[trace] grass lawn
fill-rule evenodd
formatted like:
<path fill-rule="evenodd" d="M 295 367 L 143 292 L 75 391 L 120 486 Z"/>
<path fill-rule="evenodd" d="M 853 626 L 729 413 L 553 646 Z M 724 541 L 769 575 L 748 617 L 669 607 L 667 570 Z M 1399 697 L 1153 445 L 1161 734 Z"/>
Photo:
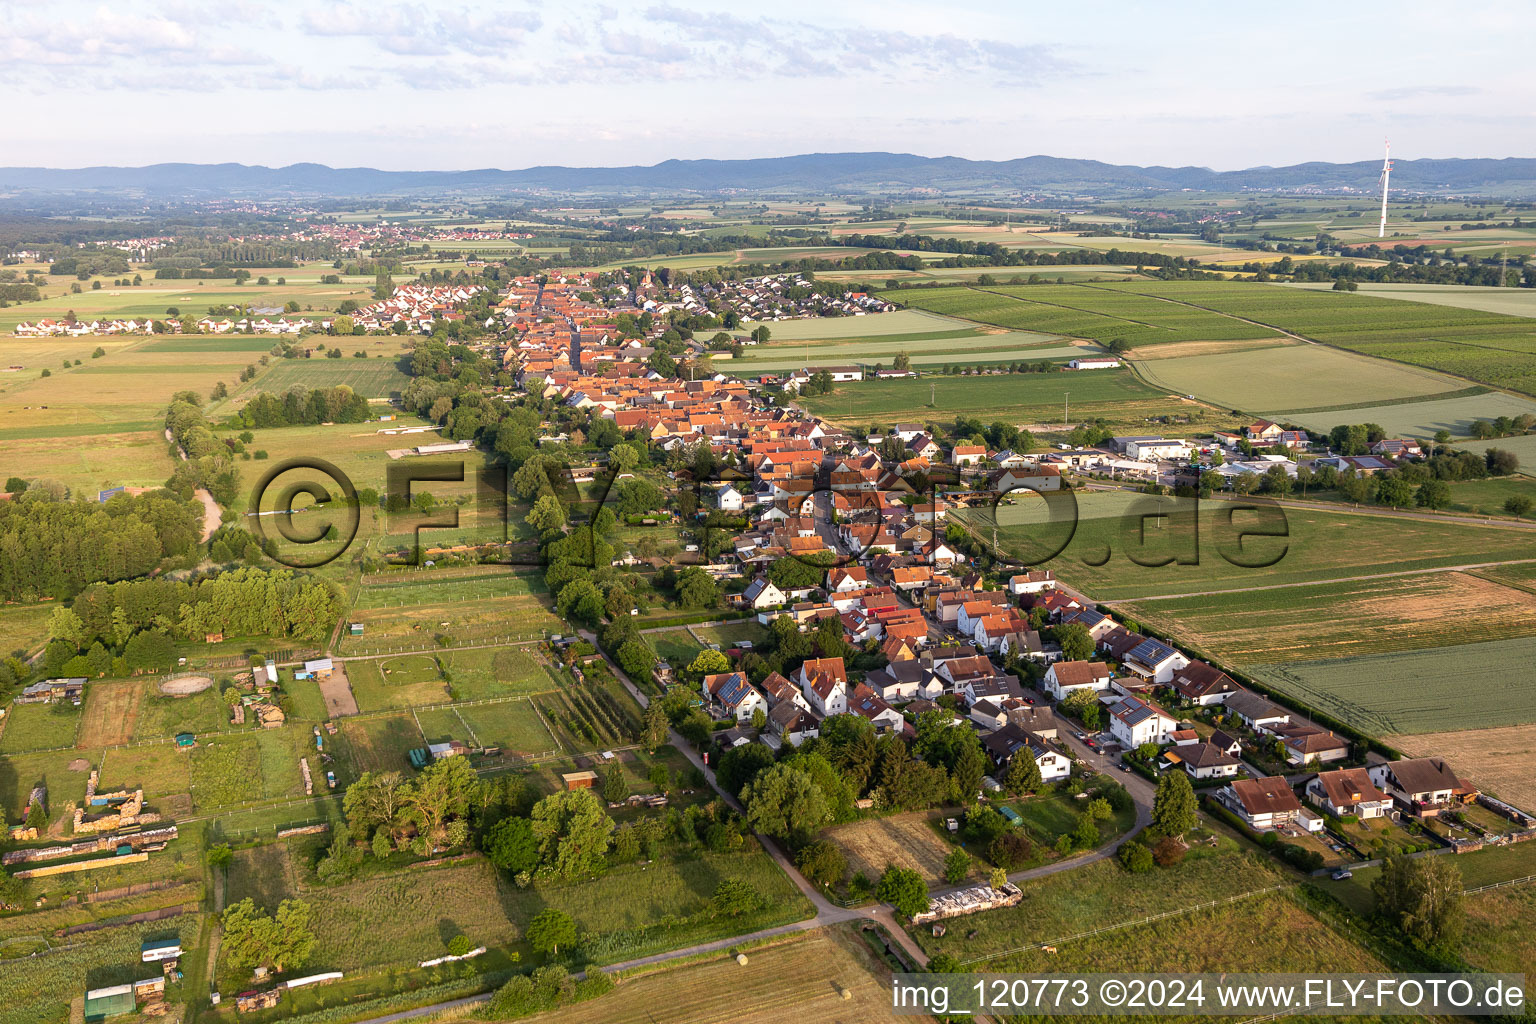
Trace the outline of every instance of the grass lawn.
<path fill-rule="evenodd" d="M 1536 972 L 1536 885 L 1524 884 L 1495 890 L 1467 897 L 1465 901 L 1465 923 L 1461 946 L 1462 956 L 1479 970 L 1522 973 L 1529 976 Z"/>
<path fill-rule="evenodd" d="M 41 603 L 0 605 L 0 652 L 32 651 L 48 639 L 47 621 L 55 606 L 53 602 Z"/>
<path fill-rule="evenodd" d="M 38 753 L 8 754 L 0 758 L 0 806 L 8 819 L 17 820 L 23 817 L 32 787 L 43 784 L 48 790 L 50 808 L 61 808 L 68 801 L 83 802 L 89 768 L 100 761 L 100 752 L 71 750 Z M 87 767 L 79 771 L 68 766 L 78 760 L 87 762 Z"/>
<path fill-rule="evenodd" d="M 702 626 L 694 627 L 693 632 L 698 636 L 727 648 L 734 646 L 744 640 L 760 646 L 768 637 L 768 630 L 755 620 L 744 620 L 715 626 Z"/>
<path fill-rule="evenodd" d="M 189 756 L 191 767 L 191 787 L 196 807 L 203 812 L 215 810 L 225 805 L 242 803 L 259 799 L 265 795 L 262 774 L 264 763 L 261 747 L 254 739 L 222 737 L 202 739 Z"/>
<path fill-rule="evenodd" d="M 151 688 L 140 703 L 139 720 L 133 734 L 134 739 L 163 738 L 181 732 L 192 732 L 200 736 L 229 728 L 230 712 L 215 687 L 190 696 L 178 697 L 163 696 Z"/>
<path fill-rule="evenodd" d="M 1529 842 L 1499 847 L 1491 847 L 1469 853 L 1451 856 L 1451 862 L 1461 872 L 1464 888 L 1472 888 L 1536 874 L 1536 849 L 1531 849 Z M 1370 885 L 1380 873 L 1380 867 L 1354 869 L 1349 880 L 1328 883 L 1328 890 L 1358 914 L 1365 915 L 1371 913 L 1374 903 Z"/>
<path fill-rule="evenodd" d="M 343 719 L 338 734 L 345 735 L 354 768 L 357 772 L 384 770 L 408 770 L 407 754 L 410 749 L 422 746 L 423 740 L 415 721 L 409 714 Z"/>
<path fill-rule="evenodd" d="M 542 691 L 550 688 L 549 678 L 534 655 L 532 647 L 507 647 L 445 652 L 437 657 L 450 682 L 450 688 L 456 699 L 468 701 Z"/>
<path fill-rule="evenodd" d="M 656 652 L 659 658 L 666 661 L 676 669 L 687 666 L 703 648 L 686 629 L 679 627 L 661 632 L 645 634 L 645 638 Z"/>
<path fill-rule="evenodd" d="M 11 754 L 73 746 L 83 716 L 82 710 L 71 703 L 59 704 L 10 704 L 4 720 L 4 729 L 0 736 L 0 753 Z"/>
<path fill-rule="evenodd" d="M 178 749 L 171 744 L 151 744 L 143 746 L 118 748 L 104 751 L 100 763 L 100 787 L 106 789 L 143 787 L 148 804 L 158 806 L 164 797 L 189 793 L 191 784 L 191 752 Z"/>
<path fill-rule="evenodd" d="M 432 654 L 413 654 L 384 659 L 356 658 L 346 661 L 348 679 L 360 711 L 365 712 L 446 702 L 449 690 L 437 672 Z"/>
<path fill-rule="evenodd" d="M 363 622 L 368 630 L 363 638 L 344 637 L 340 647 L 345 654 L 369 653 L 403 647 L 427 647 L 433 645 L 435 636 L 443 634 L 460 643 L 528 640 L 563 631 L 564 625 L 549 606 L 547 592 L 540 576 L 503 569 L 478 570 L 472 573 L 455 571 L 379 575 L 365 578 L 348 621 Z"/>
<path fill-rule="evenodd" d="M 1090 929 L 1136 921 L 1144 917 L 1281 883 L 1285 878 L 1268 859 L 1239 849 L 1234 840 L 1222 838 L 1214 848 L 1198 842 L 1180 865 L 1141 876 L 1130 886 L 1124 871 L 1112 858 L 1022 884 L 1025 899 L 1019 906 L 967 916 L 964 927 L 950 928 L 943 937 L 934 937 L 926 929 L 915 929 L 914 936 L 931 955 L 946 951 L 963 959 L 992 956 L 1031 943 L 1046 943 Z"/>

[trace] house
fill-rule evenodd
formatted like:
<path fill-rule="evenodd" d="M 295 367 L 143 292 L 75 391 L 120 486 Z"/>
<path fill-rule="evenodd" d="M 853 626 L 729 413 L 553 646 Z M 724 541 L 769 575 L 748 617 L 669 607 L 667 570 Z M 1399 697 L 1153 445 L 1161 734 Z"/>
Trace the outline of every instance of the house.
<path fill-rule="evenodd" d="M 1063 616 L 1062 625 L 1074 623 L 1084 626 L 1096 646 L 1098 641 L 1118 627 L 1117 623 L 1109 616 L 1093 608 L 1085 608 Z"/>
<path fill-rule="evenodd" d="M 1419 817 L 1433 817 L 1454 804 L 1458 797 L 1476 793 L 1463 784 L 1444 760 L 1436 758 L 1414 758 L 1370 766 L 1367 770 L 1372 782 L 1406 812 Z"/>
<path fill-rule="evenodd" d="M 716 492 L 717 506 L 723 511 L 741 511 L 744 507 L 744 497 L 734 486 L 727 484 Z"/>
<path fill-rule="evenodd" d="M 802 691 L 813 709 L 822 716 L 845 713 L 848 709 L 846 669 L 842 658 L 823 658 L 819 659 L 809 659 L 801 666 L 800 679 Z"/>
<path fill-rule="evenodd" d="M 779 702 L 768 714 L 768 732 L 782 741 L 797 747 L 808 739 L 818 737 L 820 720 L 799 704 L 789 699 Z"/>
<path fill-rule="evenodd" d="M 1391 799 L 1377 788 L 1365 768 L 1347 768 L 1321 772 L 1309 780 L 1305 788 L 1305 796 L 1316 806 L 1336 817 L 1354 815 L 1361 819 L 1386 817 L 1391 808 Z"/>
<path fill-rule="evenodd" d="M 1031 464 L 1013 468 L 1003 469 L 988 476 L 989 487 L 1001 495 L 1014 490 L 1057 491 L 1061 489 L 1062 481 L 1061 470 L 1058 466 L 1050 464 Z"/>
<path fill-rule="evenodd" d="M 1110 683 L 1111 675 L 1108 665 L 1101 662 L 1074 661 L 1068 662 L 1058 661 L 1048 668 L 1043 678 L 1044 691 L 1057 700 L 1063 700 L 1073 692 L 1084 689 L 1090 689 L 1097 692 L 1107 689 Z"/>
<path fill-rule="evenodd" d="M 1190 660 L 1180 652 L 1163 642 L 1148 638 L 1130 650 L 1122 660 L 1126 669 L 1152 684 L 1166 684 L 1170 682 L 1175 671 L 1188 665 Z"/>
<path fill-rule="evenodd" d="M 750 583 L 742 595 L 742 603 L 755 610 L 762 610 L 782 606 L 788 601 L 787 597 L 767 576 L 758 576 Z"/>
<path fill-rule="evenodd" d="M 1020 659 L 1045 659 L 1046 655 L 1040 635 L 1037 631 L 1030 629 L 1021 629 L 1003 635 L 996 646 L 999 656 L 1005 659 L 1010 656 Z"/>
<path fill-rule="evenodd" d="M 1181 767 L 1193 778 L 1201 780 L 1236 776 L 1240 765 L 1239 759 L 1215 744 L 1204 742 L 1197 742 L 1173 746 L 1163 753 L 1163 758 L 1167 763 Z"/>
<path fill-rule="evenodd" d="M 803 694 L 799 687 L 778 672 L 772 672 L 763 681 L 760 687 L 770 707 L 775 708 L 785 702 L 793 703 L 803 709 L 808 706 Z"/>
<path fill-rule="evenodd" d="M 1009 723 L 1046 740 L 1055 741 L 1058 736 L 1057 720 L 1052 710 L 1047 707 L 1030 705 L 1014 700 L 1005 708 Z"/>
<path fill-rule="evenodd" d="M 1007 714 L 998 701 L 993 699 L 977 700 L 969 706 L 968 713 L 971 721 L 990 731 L 1000 729 L 1008 724 Z"/>
<path fill-rule="evenodd" d="M 887 701 L 897 701 L 917 699 L 935 699 L 944 693 L 945 685 L 931 670 L 915 658 L 889 662 L 884 668 L 866 673 L 866 682 Z"/>
<path fill-rule="evenodd" d="M 1235 757 L 1241 757 L 1241 745 L 1240 741 L 1226 732 L 1218 729 L 1214 731 L 1206 741 Z"/>
<path fill-rule="evenodd" d="M 1284 428 L 1278 424 L 1267 420 L 1258 420 L 1244 428 L 1244 433 L 1252 441 L 1272 441 L 1284 432 Z"/>
<path fill-rule="evenodd" d="M 1050 744 L 1043 738 L 1010 723 L 982 738 L 983 748 L 999 768 L 1006 767 L 1014 756 L 1030 756 L 1039 768 L 1042 781 L 1048 783 L 1067 777 L 1071 769 L 1071 758 Z"/>
<path fill-rule="evenodd" d="M 1231 695 L 1237 693 L 1240 688 L 1226 673 L 1203 662 L 1192 660 L 1186 665 L 1175 671 L 1170 681 L 1171 687 L 1182 699 L 1198 705 L 1205 706 L 1224 703 Z"/>
<path fill-rule="evenodd" d="M 876 735 L 891 731 L 900 731 L 906 722 L 901 714 L 897 712 L 873 689 L 865 683 L 859 683 L 848 701 L 848 713 L 857 714 L 869 721 L 874 727 Z"/>
<path fill-rule="evenodd" d="M 1055 589 L 1057 584 L 1053 570 L 1033 570 L 1028 572 L 1011 577 L 1008 582 L 1007 589 L 1010 594 L 1017 597 L 1027 594 L 1033 594 Z"/>
<path fill-rule="evenodd" d="M 41 680 L 26 687 L 15 697 L 15 703 L 20 704 L 47 703 L 51 704 L 66 701 L 76 704 L 81 704 L 87 677 L 64 677 Z"/>
<path fill-rule="evenodd" d="M 1011 675 L 991 675 L 968 678 L 962 686 L 961 693 L 968 707 L 978 701 L 991 699 L 998 702 L 1022 697 L 1022 690 L 1017 680 Z"/>
<path fill-rule="evenodd" d="M 957 445 L 951 450 L 950 464 L 956 466 L 969 466 L 978 464 L 985 460 L 987 453 L 984 446 L 976 445 Z"/>
<path fill-rule="evenodd" d="M 1294 820 L 1301 814 L 1301 805 L 1284 777 L 1261 777 L 1252 779 L 1236 779 L 1218 791 L 1217 799 L 1240 818 L 1251 828 L 1258 831 L 1267 831 Z"/>
<path fill-rule="evenodd" d="M 705 675 L 700 686 L 706 700 L 712 700 L 731 713 L 738 722 L 747 722 L 751 720 L 755 711 L 761 710 L 766 714 L 768 707 L 766 699 L 749 682 L 742 671 Z"/>
<path fill-rule="evenodd" d="M 866 588 L 870 585 L 866 569 L 862 566 L 836 567 L 828 571 L 827 587 L 830 594 L 849 593 Z"/>
<path fill-rule="evenodd" d="M 1384 439 L 1371 444 L 1369 451 L 1373 455 L 1393 459 L 1421 459 L 1425 455 L 1417 440 L 1400 438 Z"/>
<path fill-rule="evenodd" d="M 1350 752 L 1350 744 L 1348 740 L 1329 731 L 1306 725 L 1284 725 L 1273 730 L 1279 737 L 1284 747 L 1287 763 L 1298 766 L 1310 765 L 1313 761 L 1324 763 L 1347 759 Z"/>
<path fill-rule="evenodd" d="M 1124 749 L 1134 749 L 1146 743 L 1163 744 L 1169 741 L 1169 737 L 1177 722 L 1159 707 L 1134 696 L 1127 696 L 1109 709 L 1109 724 L 1111 734 Z"/>
<path fill-rule="evenodd" d="M 1255 693 L 1245 690 L 1240 690 L 1226 699 L 1225 706 L 1250 728 L 1257 732 L 1274 732 L 1274 727 L 1290 723 L 1290 716 L 1288 712 Z"/>

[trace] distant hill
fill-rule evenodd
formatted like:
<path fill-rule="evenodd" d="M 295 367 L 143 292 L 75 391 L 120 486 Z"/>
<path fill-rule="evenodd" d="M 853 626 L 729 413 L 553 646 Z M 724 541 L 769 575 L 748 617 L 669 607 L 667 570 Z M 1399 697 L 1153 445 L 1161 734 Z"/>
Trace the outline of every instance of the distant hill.
<path fill-rule="evenodd" d="M 996 162 L 877 152 L 817 154 L 742 160 L 670 160 L 652 166 L 592 167 L 539 166 L 520 170 L 384 171 L 371 168 L 334 168 L 312 162 L 277 168 L 236 164 L 165 163 L 141 167 L 94 167 L 74 169 L 0 167 L 0 190 L 67 192 L 84 190 L 165 194 L 301 194 L 343 196 L 420 191 L 501 190 L 712 192 L 728 190 L 766 191 L 879 192 L 931 188 L 945 191 L 976 188 L 1055 189 L 1078 191 L 1141 189 L 1211 191 L 1374 188 L 1381 164 L 1375 160 L 1343 164 L 1317 162 L 1223 172 L 1197 167 L 1133 166 L 1042 155 Z M 1536 191 L 1536 158 L 1399 160 L 1394 166 L 1392 185 L 1405 189 L 1489 193 Z"/>

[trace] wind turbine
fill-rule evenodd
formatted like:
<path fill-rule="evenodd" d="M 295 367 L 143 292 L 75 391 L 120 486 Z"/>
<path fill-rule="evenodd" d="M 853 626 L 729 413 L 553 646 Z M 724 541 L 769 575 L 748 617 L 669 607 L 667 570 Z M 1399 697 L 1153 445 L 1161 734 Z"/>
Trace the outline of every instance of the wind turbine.
<path fill-rule="evenodd" d="M 1390 156 L 1390 140 L 1385 140 L 1385 155 L 1384 162 L 1380 177 L 1380 183 L 1382 191 L 1382 198 L 1378 237 L 1384 237 L 1387 217 L 1387 208 L 1389 180 L 1392 163 Z"/>

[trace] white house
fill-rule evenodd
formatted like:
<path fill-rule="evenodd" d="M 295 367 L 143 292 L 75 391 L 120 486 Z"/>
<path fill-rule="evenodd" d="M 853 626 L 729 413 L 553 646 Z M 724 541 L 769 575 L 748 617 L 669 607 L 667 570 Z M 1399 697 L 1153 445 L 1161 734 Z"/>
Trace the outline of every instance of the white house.
<path fill-rule="evenodd" d="M 1026 573 L 1013 576 L 1008 580 L 1007 591 L 1014 596 L 1021 596 L 1027 594 L 1035 594 L 1054 589 L 1057 584 L 1052 570 L 1033 570 Z"/>
<path fill-rule="evenodd" d="M 1130 650 L 1123 659 L 1123 663 L 1129 671 L 1154 684 L 1165 684 L 1170 683 L 1176 671 L 1189 665 L 1189 659 L 1180 652 L 1163 642 L 1148 638 Z"/>
<path fill-rule="evenodd" d="M 836 594 L 840 593 L 844 594 L 867 588 L 870 584 L 866 569 L 862 566 L 839 567 L 829 570 L 827 584 L 829 592 Z"/>
<path fill-rule="evenodd" d="M 822 716 L 845 713 L 848 709 L 848 692 L 846 670 L 842 658 L 808 659 L 801 667 L 800 680 L 802 691 L 813 709 Z"/>
<path fill-rule="evenodd" d="M 744 507 L 744 497 L 734 486 L 727 484 L 717 492 L 717 506 L 723 511 L 741 511 Z"/>
<path fill-rule="evenodd" d="M 1086 689 L 1101 692 L 1109 687 L 1111 676 L 1109 668 L 1105 663 L 1080 661 L 1064 662 L 1059 661 L 1050 666 L 1043 677 L 1044 690 L 1056 700 L 1062 700 L 1075 691 Z"/>
<path fill-rule="evenodd" d="M 1138 439 L 1126 442 L 1125 453 L 1130 459 L 1143 462 L 1182 458 L 1187 458 L 1190 450 L 1189 443 L 1183 440 L 1158 438 L 1152 439 Z"/>
<path fill-rule="evenodd" d="M 1163 744 L 1169 741 L 1169 735 L 1176 725 L 1176 721 L 1156 706 L 1133 696 L 1127 696 L 1110 709 L 1109 722 L 1111 734 L 1120 745 L 1127 749 L 1135 749 L 1145 743 Z"/>
<path fill-rule="evenodd" d="M 1190 777 L 1200 780 L 1235 776 L 1239 770 L 1240 760 L 1216 744 L 1201 742 L 1173 746 L 1163 753 L 1163 758 L 1170 764 L 1183 768 Z"/>
<path fill-rule="evenodd" d="M 742 595 L 744 603 L 755 610 L 761 610 L 781 606 L 787 602 L 786 595 L 770 580 L 765 576 L 759 576 L 752 581 Z"/>
<path fill-rule="evenodd" d="M 1436 816 L 1453 803 L 1458 792 L 1465 787 L 1445 761 L 1437 758 L 1414 758 L 1370 766 L 1367 770 L 1376 786 L 1411 814 L 1424 817 Z"/>
<path fill-rule="evenodd" d="M 1289 723 L 1290 714 L 1257 694 L 1244 690 L 1240 690 L 1227 698 L 1225 706 L 1254 731 L 1273 733 L 1275 727 Z"/>
<path fill-rule="evenodd" d="M 769 709 L 766 698 L 749 683 L 745 674 L 740 672 L 707 675 L 703 678 L 701 688 L 706 699 L 711 699 L 733 714 L 738 722 L 750 722 L 754 712 L 760 709 L 766 714 Z"/>

